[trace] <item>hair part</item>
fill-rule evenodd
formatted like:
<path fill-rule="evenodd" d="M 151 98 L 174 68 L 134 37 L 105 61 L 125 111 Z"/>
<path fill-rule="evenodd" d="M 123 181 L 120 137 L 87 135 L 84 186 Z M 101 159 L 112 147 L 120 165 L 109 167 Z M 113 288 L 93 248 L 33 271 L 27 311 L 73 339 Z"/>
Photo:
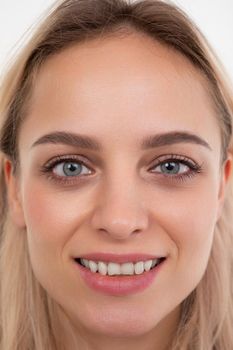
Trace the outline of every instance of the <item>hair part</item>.
<path fill-rule="evenodd" d="M 16 174 L 19 165 L 18 144 L 19 131 L 30 107 L 30 98 L 40 69 L 47 59 L 71 46 L 95 40 L 127 35 L 133 32 L 142 33 L 186 57 L 206 80 L 209 94 L 213 102 L 221 133 L 222 147 L 222 163 L 226 158 L 228 152 L 233 152 L 232 135 L 232 124 L 233 104 L 232 93 L 217 58 L 202 34 L 192 21 L 176 5 L 160 0 L 140 0 L 133 2 L 126 0 L 64 0 L 52 9 L 47 17 L 40 25 L 7 74 L 1 88 L 0 116 L 2 116 L 0 138 L 1 160 L 0 245 L 0 274 L 1 278 L 0 295 L 0 346 L 5 350 L 33 349 L 38 350 L 62 350 L 62 340 L 58 338 L 60 325 L 56 316 L 59 308 L 44 291 L 35 278 L 31 269 L 25 232 L 19 232 L 12 225 L 8 210 L 6 188 L 4 181 L 3 166 L 4 156 L 11 160 Z M 231 330 L 233 319 L 233 286 L 231 278 L 233 262 L 231 251 L 233 244 L 233 234 L 231 223 L 233 212 L 233 199 L 231 189 L 229 188 L 222 215 L 216 226 L 213 247 L 205 274 L 197 287 L 182 303 L 182 316 L 171 350 L 227 350 L 233 345 L 233 336 Z"/>

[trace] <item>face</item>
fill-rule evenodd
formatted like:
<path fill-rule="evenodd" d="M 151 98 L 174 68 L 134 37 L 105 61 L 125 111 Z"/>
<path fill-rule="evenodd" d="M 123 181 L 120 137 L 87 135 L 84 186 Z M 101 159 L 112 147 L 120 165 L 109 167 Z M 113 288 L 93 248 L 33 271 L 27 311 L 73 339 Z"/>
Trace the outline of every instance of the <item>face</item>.
<path fill-rule="evenodd" d="M 193 291 L 203 277 L 208 262 L 214 235 L 214 228 L 221 211 L 225 185 L 229 175 L 230 159 L 221 167 L 220 157 L 221 143 L 219 126 L 207 90 L 205 81 L 186 59 L 178 54 L 139 34 L 126 37 L 107 39 L 75 46 L 49 59 L 43 66 L 37 77 L 28 115 L 21 127 L 19 138 L 20 176 L 15 179 L 9 174 L 8 181 L 12 194 L 12 214 L 17 226 L 25 226 L 32 267 L 36 277 L 52 298 L 59 303 L 76 326 L 93 337 L 100 335 L 129 337 L 169 330 L 176 323 L 180 303 Z M 144 288 L 125 289 L 123 279 L 127 278 L 128 284 L 135 284 L 135 276 L 102 276 L 104 287 L 115 278 L 120 288 L 102 290 L 90 285 L 84 277 L 82 271 L 73 258 L 91 254 L 108 253 L 117 255 L 140 254 L 166 258 L 148 284 Z M 78 135 L 87 136 L 97 143 L 94 148 L 81 144 Z M 140 274 L 139 285 L 146 283 Z M 114 256 L 105 259 L 114 262 Z M 149 260 L 139 256 L 136 260 Z"/>

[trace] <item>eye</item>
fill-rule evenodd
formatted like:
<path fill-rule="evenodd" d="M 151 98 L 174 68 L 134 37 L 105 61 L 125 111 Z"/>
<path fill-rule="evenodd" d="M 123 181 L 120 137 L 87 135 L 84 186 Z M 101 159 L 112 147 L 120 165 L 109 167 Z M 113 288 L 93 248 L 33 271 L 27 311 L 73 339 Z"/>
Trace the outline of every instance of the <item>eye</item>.
<path fill-rule="evenodd" d="M 90 174 L 92 172 L 80 161 L 62 161 L 64 162 L 59 163 L 53 167 L 53 173 L 54 173 L 58 176 L 64 177 L 77 176 Z"/>
<path fill-rule="evenodd" d="M 90 162 L 88 159 L 82 160 L 81 155 L 77 156 L 78 155 L 65 155 L 63 156 L 57 156 L 49 160 L 46 164 L 41 167 L 41 173 L 46 175 L 47 179 L 66 185 L 71 185 L 81 181 L 85 179 L 86 177 L 96 172 L 88 165 L 85 164 Z"/>
<path fill-rule="evenodd" d="M 189 171 L 190 167 L 185 164 L 184 164 L 179 161 L 173 162 L 175 161 L 167 161 L 155 167 L 155 171 L 158 172 L 160 172 L 169 175 L 169 174 L 174 175 L 181 173 L 185 173 L 185 172 Z"/>
<path fill-rule="evenodd" d="M 176 181 L 182 181 L 187 180 L 202 172 L 202 165 L 200 165 L 190 159 L 180 155 L 165 155 L 160 157 L 160 158 L 156 160 L 156 164 L 151 168 L 150 169 L 152 173 L 159 174 L 165 178 L 170 179 Z"/>

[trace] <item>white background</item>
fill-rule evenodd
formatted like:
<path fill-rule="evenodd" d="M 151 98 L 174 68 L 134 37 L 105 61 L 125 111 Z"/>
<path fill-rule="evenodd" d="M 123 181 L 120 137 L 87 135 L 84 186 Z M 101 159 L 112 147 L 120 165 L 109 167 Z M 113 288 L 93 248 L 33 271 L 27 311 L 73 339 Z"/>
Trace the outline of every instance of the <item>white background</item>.
<path fill-rule="evenodd" d="M 227 72 L 233 82 L 233 0 L 175 0 L 174 2 L 186 11 L 199 27 L 207 38 L 225 66 Z M 6 64 L 13 55 L 15 49 L 19 46 L 20 40 L 24 34 L 39 18 L 50 5 L 54 3 L 54 0 L 0 0 L 0 76 Z"/>

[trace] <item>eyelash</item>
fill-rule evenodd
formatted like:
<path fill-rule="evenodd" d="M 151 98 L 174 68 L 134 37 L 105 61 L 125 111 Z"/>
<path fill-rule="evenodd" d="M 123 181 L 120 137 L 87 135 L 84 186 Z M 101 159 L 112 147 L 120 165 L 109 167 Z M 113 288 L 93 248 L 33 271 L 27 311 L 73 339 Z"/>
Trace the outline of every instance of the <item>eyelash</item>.
<path fill-rule="evenodd" d="M 90 171 L 91 170 L 93 169 L 88 165 L 83 160 L 76 156 L 71 156 L 67 155 L 69 156 L 58 156 L 49 161 L 44 165 L 42 166 L 41 171 L 44 174 L 48 177 L 48 179 L 56 182 L 60 184 L 69 185 L 71 185 L 77 183 L 77 181 L 82 181 L 88 175 L 70 176 L 61 176 L 54 174 L 53 170 L 55 166 L 56 166 L 63 163 L 76 163 L 82 166 L 83 166 L 87 167 Z"/>
<path fill-rule="evenodd" d="M 170 181 L 173 181 L 184 182 L 187 180 L 192 178 L 198 174 L 202 173 L 203 171 L 203 165 L 204 164 L 200 165 L 195 162 L 184 156 L 173 154 L 169 155 L 165 155 L 161 156 L 157 159 L 156 158 L 156 162 L 149 170 L 153 169 L 164 164 L 169 163 L 181 164 L 189 167 L 189 171 L 179 174 L 172 175 L 160 173 L 162 176 Z M 151 172 L 154 173 L 158 173 L 156 172 Z"/>
<path fill-rule="evenodd" d="M 159 174 L 169 181 L 174 181 L 183 182 L 187 180 L 192 178 L 203 171 L 202 165 L 198 165 L 196 162 L 192 161 L 184 156 L 173 154 L 170 155 L 163 155 L 156 159 L 156 163 L 148 170 L 150 170 L 168 163 L 182 164 L 187 166 L 191 169 L 184 173 L 172 175 L 161 173 L 163 172 L 157 172 L 153 171 L 152 173 Z M 50 161 L 41 167 L 41 172 L 47 175 L 48 179 L 52 180 L 61 184 L 67 185 L 71 185 L 85 179 L 86 176 L 90 176 L 89 174 L 85 175 L 69 176 L 61 176 L 54 174 L 53 170 L 55 166 L 64 163 L 76 163 L 82 166 L 84 166 L 90 170 L 93 169 L 88 165 L 83 160 L 76 156 L 58 156 Z"/>

